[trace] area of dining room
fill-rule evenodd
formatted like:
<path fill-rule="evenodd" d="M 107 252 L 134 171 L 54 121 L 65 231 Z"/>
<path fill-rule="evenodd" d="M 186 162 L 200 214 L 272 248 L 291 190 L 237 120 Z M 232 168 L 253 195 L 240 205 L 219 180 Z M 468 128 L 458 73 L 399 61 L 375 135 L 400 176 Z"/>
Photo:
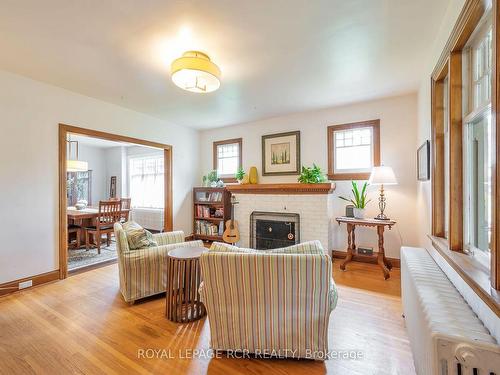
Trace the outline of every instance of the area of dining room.
<path fill-rule="evenodd" d="M 114 222 L 122 223 L 132 219 L 151 232 L 160 232 L 164 226 L 164 155 L 161 149 L 125 142 L 121 142 L 77 134 L 68 134 L 67 139 L 66 197 L 67 233 L 67 268 L 69 272 L 77 272 L 116 262 L 117 257 L 116 242 L 113 231 Z"/>

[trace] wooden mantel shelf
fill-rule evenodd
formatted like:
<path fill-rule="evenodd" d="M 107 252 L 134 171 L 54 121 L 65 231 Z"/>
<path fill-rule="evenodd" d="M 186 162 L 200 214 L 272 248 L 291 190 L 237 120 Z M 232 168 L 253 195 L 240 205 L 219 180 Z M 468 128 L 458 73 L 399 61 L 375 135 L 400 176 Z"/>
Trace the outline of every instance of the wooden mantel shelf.
<path fill-rule="evenodd" d="M 331 194 L 335 189 L 335 183 L 301 184 L 303 183 L 285 183 L 281 184 L 250 184 L 228 185 L 226 186 L 227 190 L 234 194 L 279 194 L 288 195 L 299 194 L 303 195 L 308 194 Z"/>

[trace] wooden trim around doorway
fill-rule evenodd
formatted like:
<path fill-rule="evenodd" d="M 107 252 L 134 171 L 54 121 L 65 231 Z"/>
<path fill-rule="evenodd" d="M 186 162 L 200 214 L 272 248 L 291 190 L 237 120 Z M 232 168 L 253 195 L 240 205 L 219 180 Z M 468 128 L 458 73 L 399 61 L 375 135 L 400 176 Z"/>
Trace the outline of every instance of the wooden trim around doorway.
<path fill-rule="evenodd" d="M 151 141 L 145 140 L 94 130 L 63 124 L 59 124 L 59 154 L 58 158 L 59 180 L 59 234 L 58 238 L 59 244 L 59 278 L 64 280 L 68 275 L 67 260 L 67 214 L 66 209 L 67 205 L 66 186 L 66 167 L 67 151 L 66 142 L 68 134 L 76 134 L 113 141 L 131 143 L 143 146 L 159 148 L 164 150 L 164 172 L 165 182 L 164 187 L 165 191 L 164 214 L 164 231 L 171 231 L 173 228 L 173 213 L 172 208 L 173 200 L 172 196 L 173 192 L 172 185 L 172 146 Z"/>

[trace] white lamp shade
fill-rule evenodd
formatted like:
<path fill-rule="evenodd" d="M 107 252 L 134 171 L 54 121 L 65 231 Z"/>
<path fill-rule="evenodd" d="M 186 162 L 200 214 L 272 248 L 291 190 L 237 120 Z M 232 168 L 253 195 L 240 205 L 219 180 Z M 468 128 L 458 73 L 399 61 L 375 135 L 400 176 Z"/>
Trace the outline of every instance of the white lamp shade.
<path fill-rule="evenodd" d="M 395 185 L 398 183 L 394 173 L 391 167 L 385 166 L 377 166 L 372 168 L 371 174 L 369 180 L 369 184 L 374 185 Z"/>
<path fill-rule="evenodd" d="M 83 172 L 88 171 L 88 162 L 84 161 L 76 160 L 67 160 L 67 171 L 70 172 Z"/>

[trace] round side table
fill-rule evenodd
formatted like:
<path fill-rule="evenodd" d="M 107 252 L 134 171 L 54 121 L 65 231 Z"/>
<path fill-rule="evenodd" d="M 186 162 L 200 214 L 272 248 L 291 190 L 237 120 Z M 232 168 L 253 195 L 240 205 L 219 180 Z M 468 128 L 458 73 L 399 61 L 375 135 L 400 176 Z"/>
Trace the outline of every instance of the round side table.
<path fill-rule="evenodd" d="M 208 251 L 205 247 L 179 247 L 168 252 L 166 275 L 166 315 L 169 320 L 180 323 L 193 321 L 201 318 L 206 315 L 206 310 L 200 299 L 198 289 L 201 282 L 201 272 L 199 264 L 199 259 L 201 254 Z"/>

